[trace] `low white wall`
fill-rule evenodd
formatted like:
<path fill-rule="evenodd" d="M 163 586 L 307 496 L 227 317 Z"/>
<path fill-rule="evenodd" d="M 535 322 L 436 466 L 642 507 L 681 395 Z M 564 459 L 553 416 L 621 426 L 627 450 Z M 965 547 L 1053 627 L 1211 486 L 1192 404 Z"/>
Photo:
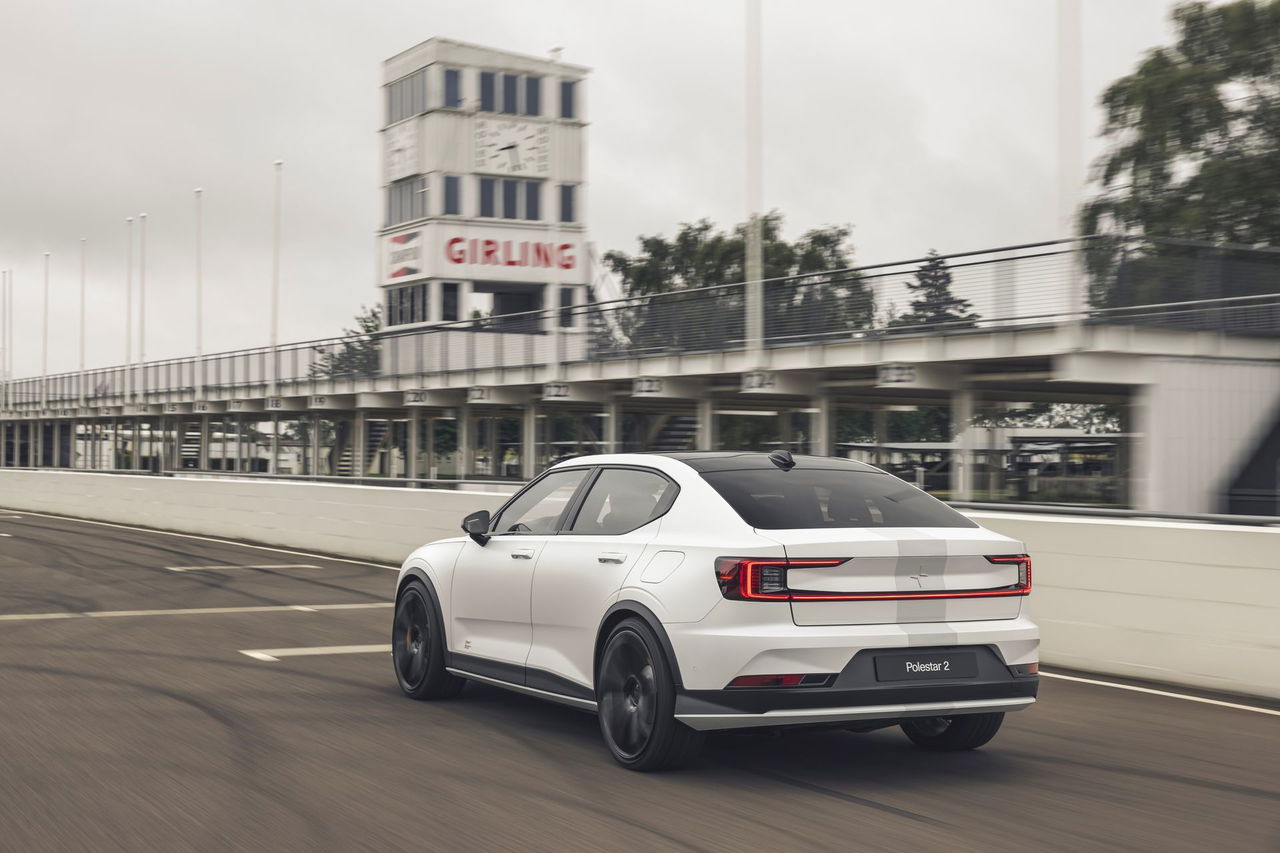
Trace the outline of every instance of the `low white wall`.
<path fill-rule="evenodd" d="M 56 514 L 175 531 L 230 538 L 399 565 L 410 552 L 422 544 L 459 533 L 461 518 L 473 510 L 498 508 L 509 496 L 496 493 L 235 479 L 198 479 L 42 471 L 0 471 L 0 507 Z"/>
<path fill-rule="evenodd" d="M 1033 558 L 1034 588 L 1029 605 L 1043 632 L 1042 661 L 1051 664 L 1217 690 L 1280 698 L 1280 529 L 1011 513 L 971 512 L 971 517 L 990 528 L 1025 542 Z M 289 482 L 171 478 L 80 473 L 0 471 L 0 507 L 57 514 L 250 541 L 398 565 L 419 544 L 457 533 L 462 516 L 477 509 L 497 509 L 507 495 L 479 492 L 403 489 Z"/>
<path fill-rule="evenodd" d="M 1005 513 L 969 512 L 970 516 L 988 528 L 1025 542 L 1032 557 L 1034 585 L 1029 608 L 1042 630 L 1042 661 L 1049 664 L 1217 690 L 1280 698 L 1280 528 Z"/>

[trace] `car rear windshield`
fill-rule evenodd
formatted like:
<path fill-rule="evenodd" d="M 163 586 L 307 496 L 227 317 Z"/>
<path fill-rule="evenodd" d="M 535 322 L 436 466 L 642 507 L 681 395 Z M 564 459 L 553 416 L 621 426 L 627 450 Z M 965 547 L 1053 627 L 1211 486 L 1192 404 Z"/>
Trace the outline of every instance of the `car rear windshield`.
<path fill-rule="evenodd" d="M 703 476 L 749 525 L 762 529 L 797 529 L 853 527 L 927 527 L 972 528 L 976 524 L 936 499 L 889 474 L 833 469 L 793 469 L 788 471 L 771 469 L 705 472 Z"/>

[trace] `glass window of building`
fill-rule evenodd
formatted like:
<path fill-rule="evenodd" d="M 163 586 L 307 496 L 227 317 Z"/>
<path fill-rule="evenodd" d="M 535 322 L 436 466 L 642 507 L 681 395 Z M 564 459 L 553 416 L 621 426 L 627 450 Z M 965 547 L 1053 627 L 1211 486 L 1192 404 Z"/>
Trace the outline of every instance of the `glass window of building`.
<path fill-rule="evenodd" d="M 391 289 L 387 297 L 387 325 L 392 326 L 425 322 L 429 319 L 428 286 L 425 282 Z"/>
<path fill-rule="evenodd" d="M 480 111 L 491 112 L 496 111 L 496 73 L 483 70 L 480 74 Z"/>
<path fill-rule="evenodd" d="M 529 220 L 539 220 L 541 217 L 540 206 L 541 208 L 541 182 L 531 180 L 525 182 L 525 218 Z"/>
<path fill-rule="evenodd" d="M 427 111 L 427 69 L 423 68 L 387 86 L 388 100 L 387 123 L 391 124 Z"/>
<path fill-rule="evenodd" d="M 457 321 L 459 317 L 459 285 L 455 282 L 443 282 L 442 287 L 442 309 L 441 320 L 445 322 Z"/>
<path fill-rule="evenodd" d="M 404 222 L 420 219 L 426 217 L 426 192 L 425 179 L 419 175 L 392 183 L 387 189 L 387 225 L 391 226 Z"/>
<path fill-rule="evenodd" d="M 461 83 L 462 79 L 460 70 L 455 68 L 446 68 L 444 72 L 444 85 L 443 106 L 450 108 L 461 108 L 462 102 Z"/>
<path fill-rule="evenodd" d="M 559 327 L 566 328 L 572 327 L 573 323 L 573 314 L 572 309 L 574 302 L 574 289 L 569 287 L 561 287 L 559 291 Z"/>
<path fill-rule="evenodd" d="M 560 82 L 560 118 L 572 119 L 576 117 L 576 106 L 575 102 L 576 88 L 576 81 L 571 81 L 565 80 Z"/>
<path fill-rule="evenodd" d="M 462 212 L 461 207 L 460 188 L 461 180 L 459 176 L 447 174 L 444 178 L 444 190 L 443 213 L 447 215 L 458 215 Z"/>
<path fill-rule="evenodd" d="M 561 222 L 570 223 L 576 221 L 575 217 L 576 213 L 575 208 L 575 185 L 569 184 L 563 184 L 559 186 L 560 205 L 559 218 Z"/>
<path fill-rule="evenodd" d="M 502 74 L 502 113 L 514 114 L 518 113 L 519 74 Z"/>
<path fill-rule="evenodd" d="M 534 75 L 530 75 L 525 78 L 526 86 L 526 90 L 524 108 L 524 114 L 533 116 L 537 116 L 541 115 L 541 94 L 542 78 Z"/>
<path fill-rule="evenodd" d="M 496 179 L 489 177 L 479 177 L 479 216 L 484 217 L 496 217 L 495 198 L 495 187 Z"/>
<path fill-rule="evenodd" d="M 515 179 L 503 179 L 502 184 L 502 218 L 513 219 L 519 218 L 518 209 L 518 192 L 522 181 Z"/>

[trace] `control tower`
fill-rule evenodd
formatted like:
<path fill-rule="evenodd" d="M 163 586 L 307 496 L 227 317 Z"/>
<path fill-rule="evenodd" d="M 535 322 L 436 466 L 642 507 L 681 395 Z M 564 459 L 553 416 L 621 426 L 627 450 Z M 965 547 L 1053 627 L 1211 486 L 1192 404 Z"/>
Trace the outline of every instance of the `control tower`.
<path fill-rule="evenodd" d="M 385 116 L 382 137 L 383 222 L 380 231 L 380 284 L 384 292 L 384 327 L 402 330 L 489 316 L 488 328 L 536 334 L 558 331 L 541 325 L 573 325 L 576 313 L 569 309 L 544 318 L 524 313 L 586 304 L 590 279 L 585 226 L 585 79 L 588 68 L 434 37 L 383 62 Z"/>

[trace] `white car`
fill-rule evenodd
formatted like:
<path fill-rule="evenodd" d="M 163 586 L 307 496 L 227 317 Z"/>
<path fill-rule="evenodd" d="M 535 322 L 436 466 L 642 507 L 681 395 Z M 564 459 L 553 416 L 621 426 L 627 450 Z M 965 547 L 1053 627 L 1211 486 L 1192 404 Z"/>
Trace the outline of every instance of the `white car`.
<path fill-rule="evenodd" d="M 914 743 L 935 750 L 973 749 L 992 739 L 1006 713 L 1031 706 L 1038 687 L 1038 629 L 1022 610 L 1031 586 L 1031 565 L 1022 543 L 991 532 L 908 483 L 864 463 L 776 451 L 598 455 L 563 461 L 535 479 L 492 516 L 485 510 L 466 516 L 462 536 L 427 544 L 408 557 L 400 573 L 393 628 L 393 663 L 402 690 L 415 700 L 452 697 L 471 679 L 597 712 L 605 742 L 619 764 L 638 771 L 674 766 L 693 756 L 708 730 L 829 724 L 862 732 L 899 724 Z"/>

